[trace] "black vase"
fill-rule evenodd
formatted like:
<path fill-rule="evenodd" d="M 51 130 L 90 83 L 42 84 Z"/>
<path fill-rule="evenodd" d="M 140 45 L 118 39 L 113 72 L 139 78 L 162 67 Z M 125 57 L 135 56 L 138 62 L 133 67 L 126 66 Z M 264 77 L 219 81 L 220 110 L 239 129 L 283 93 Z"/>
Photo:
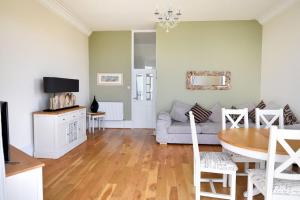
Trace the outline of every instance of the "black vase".
<path fill-rule="evenodd" d="M 92 103 L 90 107 L 91 112 L 96 113 L 98 110 L 99 106 L 97 101 L 96 100 L 95 95 Z"/>

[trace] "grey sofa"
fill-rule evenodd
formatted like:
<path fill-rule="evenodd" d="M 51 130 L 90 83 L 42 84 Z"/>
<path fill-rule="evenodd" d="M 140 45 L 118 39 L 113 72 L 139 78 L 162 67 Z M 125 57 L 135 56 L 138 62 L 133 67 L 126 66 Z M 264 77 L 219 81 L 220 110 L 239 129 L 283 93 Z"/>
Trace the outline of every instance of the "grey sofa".
<path fill-rule="evenodd" d="M 173 143 L 182 144 L 191 144 L 192 142 L 190 126 L 189 121 L 185 122 L 179 122 L 171 119 L 170 113 L 166 112 L 163 112 L 158 115 L 156 129 L 156 141 L 161 144 Z M 217 136 L 221 129 L 221 123 L 208 121 L 203 123 L 196 124 L 197 135 L 199 144 L 219 144 L 219 140 Z M 296 125 L 285 126 L 286 129 L 300 129 L 300 124 L 294 124 Z M 249 127 L 255 127 L 255 124 L 251 121 L 249 123 Z"/>

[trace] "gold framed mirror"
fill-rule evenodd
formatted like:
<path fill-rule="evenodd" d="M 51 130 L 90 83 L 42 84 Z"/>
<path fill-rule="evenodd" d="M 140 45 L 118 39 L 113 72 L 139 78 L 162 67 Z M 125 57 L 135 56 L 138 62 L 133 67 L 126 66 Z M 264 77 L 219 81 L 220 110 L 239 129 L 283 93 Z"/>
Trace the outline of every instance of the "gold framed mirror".
<path fill-rule="evenodd" d="M 231 79 L 231 73 L 228 71 L 188 71 L 186 75 L 186 88 L 190 90 L 229 90 L 231 87 L 231 83 L 230 85 Z"/>

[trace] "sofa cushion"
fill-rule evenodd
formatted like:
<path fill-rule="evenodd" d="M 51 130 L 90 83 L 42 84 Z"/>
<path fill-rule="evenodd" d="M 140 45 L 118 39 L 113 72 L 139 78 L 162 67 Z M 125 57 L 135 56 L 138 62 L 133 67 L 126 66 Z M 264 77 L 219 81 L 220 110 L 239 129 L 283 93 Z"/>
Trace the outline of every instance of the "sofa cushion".
<path fill-rule="evenodd" d="M 171 118 L 174 120 L 181 122 L 187 122 L 188 120 L 187 116 L 184 114 L 190 110 L 192 106 L 188 104 L 187 104 L 179 101 L 175 101 L 173 104 L 172 109 L 170 113 Z"/>
<path fill-rule="evenodd" d="M 287 125 L 292 125 L 296 123 L 297 123 L 298 119 L 297 121 L 297 118 L 290 108 L 288 104 L 284 107 L 283 113 L 284 111 L 284 124 Z"/>
<path fill-rule="evenodd" d="M 222 130 L 222 126 L 221 123 L 209 122 L 204 122 L 206 123 L 201 123 L 199 124 L 201 128 L 201 133 L 204 134 L 217 134 Z M 251 128 L 255 128 L 255 123 L 251 122 L 249 122 L 249 127 Z M 230 128 L 232 124 L 229 122 L 227 123 L 226 124 L 226 128 Z M 243 124 L 239 124 L 240 129 L 241 128 L 245 126 Z"/>
<path fill-rule="evenodd" d="M 209 110 L 213 113 L 209 116 L 209 120 L 213 122 L 222 122 L 222 105 L 219 103 L 217 103 Z"/>
<path fill-rule="evenodd" d="M 221 123 L 211 122 L 204 122 L 206 123 L 201 123 L 199 124 L 201 128 L 201 133 L 208 134 L 217 134 L 221 131 L 222 127 Z"/>
<path fill-rule="evenodd" d="M 212 113 L 211 111 L 207 110 L 199 105 L 199 104 L 196 103 L 191 109 L 190 111 L 192 111 L 195 119 L 195 122 L 198 123 L 206 122 L 209 118 L 209 117 Z M 187 111 L 186 116 L 189 117 L 189 112 L 188 113 Z"/>
<path fill-rule="evenodd" d="M 171 134 L 191 134 L 191 132 L 190 123 L 188 122 L 183 122 L 173 121 L 171 125 L 168 129 L 168 133 Z M 201 128 L 199 124 L 196 124 L 196 129 L 197 133 L 201 133 Z"/>
<path fill-rule="evenodd" d="M 296 123 L 292 125 L 285 125 L 284 127 L 285 129 L 289 129 L 300 130 L 300 123 Z"/>
<path fill-rule="evenodd" d="M 263 109 L 267 106 L 266 105 L 262 99 L 259 104 L 253 109 L 249 112 L 249 119 L 251 119 L 254 123 L 255 121 L 255 108 Z"/>
<path fill-rule="evenodd" d="M 204 134 L 217 134 L 222 130 L 221 123 L 209 122 L 204 122 L 206 123 L 202 123 L 196 124 L 196 130 L 199 135 L 199 133 Z M 183 122 L 173 121 L 171 125 L 168 129 L 168 133 L 173 134 L 191 134 L 190 123 L 188 122 Z M 255 128 L 255 123 L 251 122 L 249 122 L 249 127 L 251 128 Z M 232 123 L 227 123 L 225 127 L 230 128 L 231 124 Z M 244 125 L 240 124 L 241 129 Z"/>

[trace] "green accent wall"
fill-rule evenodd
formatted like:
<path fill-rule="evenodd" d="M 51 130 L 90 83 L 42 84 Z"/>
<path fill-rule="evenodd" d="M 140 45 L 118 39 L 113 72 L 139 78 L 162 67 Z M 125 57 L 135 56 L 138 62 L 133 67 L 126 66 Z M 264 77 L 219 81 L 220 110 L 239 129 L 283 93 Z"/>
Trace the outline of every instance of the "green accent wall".
<path fill-rule="evenodd" d="M 93 96 L 96 96 L 97 100 L 104 101 L 120 101 L 124 103 L 124 120 L 131 120 L 131 90 L 126 87 L 131 86 L 131 31 L 101 31 L 99 32 L 93 32 L 89 39 L 89 55 L 90 71 L 89 69 L 90 77 L 90 100 L 92 100 Z M 97 73 L 123 73 L 123 86 L 97 86 L 96 80 L 97 78 Z"/>
<path fill-rule="evenodd" d="M 157 111 L 170 110 L 173 100 L 180 100 L 192 104 L 196 102 L 208 107 L 218 102 L 226 106 L 249 102 L 257 102 L 260 97 L 260 75 L 261 57 L 262 35 L 262 28 L 258 21 L 226 21 L 204 22 L 182 22 L 176 28 L 172 29 L 167 33 L 159 27 L 157 29 Z M 186 89 L 186 72 L 189 70 L 213 70 L 220 71 L 227 70 L 231 72 L 232 87 L 229 91 L 211 90 L 198 90 L 192 91 Z"/>

